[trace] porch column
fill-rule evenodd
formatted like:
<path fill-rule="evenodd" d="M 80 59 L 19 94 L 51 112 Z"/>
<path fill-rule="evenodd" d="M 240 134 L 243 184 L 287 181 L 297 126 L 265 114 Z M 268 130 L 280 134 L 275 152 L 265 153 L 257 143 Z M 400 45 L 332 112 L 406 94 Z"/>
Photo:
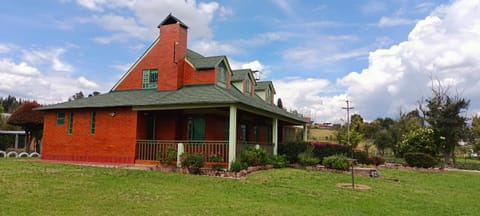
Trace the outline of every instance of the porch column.
<path fill-rule="evenodd" d="M 304 131 L 303 129 L 303 141 L 306 142 L 308 141 L 308 128 L 306 124 L 304 124 L 303 127 Z"/>
<path fill-rule="evenodd" d="M 232 162 L 235 161 L 236 157 L 236 141 L 237 121 L 237 108 L 234 104 L 230 106 L 229 119 L 229 163 L 228 165 L 229 169 Z"/>
<path fill-rule="evenodd" d="M 278 120 L 277 118 L 273 118 L 272 125 L 272 141 L 274 146 L 273 149 L 273 155 L 277 155 L 278 153 Z"/>
<path fill-rule="evenodd" d="M 17 134 L 15 134 L 15 144 L 14 148 L 17 153 L 18 151 L 18 143 L 19 135 Z"/>

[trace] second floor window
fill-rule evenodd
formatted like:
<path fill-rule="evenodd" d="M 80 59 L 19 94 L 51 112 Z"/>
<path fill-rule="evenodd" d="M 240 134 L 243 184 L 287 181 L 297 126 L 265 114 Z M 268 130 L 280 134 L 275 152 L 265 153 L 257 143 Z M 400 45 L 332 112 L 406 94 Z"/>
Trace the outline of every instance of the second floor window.
<path fill-rule="evenodd" d="M 246 82 L 245 87 L 245 93 L 251 93 L 252 84 L 250 79 L 247 75 L 247 77 L 245 81 Z"/>
<path fill-rule="evenodd" d="M 146 69 L 142 71 L 144 72 L 143 73 L 142 88 L 144 89 L 157 88 L 158 86 L 158 70 L 156 69 Z"/>
<path fill-rule="evenodd" d="M 217 78 L 218 76 L 218 85 L 225 87 L 226 86 L 227 74 L 227 70 L 225 65 L 223 62 L 219 64 L 218 68 L 217 72 L 218 70 Z"/>

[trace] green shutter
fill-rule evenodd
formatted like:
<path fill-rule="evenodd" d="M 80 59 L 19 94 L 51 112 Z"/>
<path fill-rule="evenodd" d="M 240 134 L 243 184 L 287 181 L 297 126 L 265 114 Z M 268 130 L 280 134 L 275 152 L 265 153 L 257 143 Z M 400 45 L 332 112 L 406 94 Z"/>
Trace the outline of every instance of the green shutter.
<path fill-rule="evenodd" d="M 69 119 L 68 130 L 68 134 L 72 134 L 73 132 L 73 125 L 74 117 L 73 113 L 70 113 Z"/>
<path fill-rule="evenodd" d="M 95 134 L 95 130 L 96 118 L 96 112 L 91 112 L 91 117 L 90 132 L 91 134 Z"/>
<path fill-rule="evenodd" d="M 205 140 L 205 119 L 202 117 L 194 117 L 193 120 L 193 140 Z"/>

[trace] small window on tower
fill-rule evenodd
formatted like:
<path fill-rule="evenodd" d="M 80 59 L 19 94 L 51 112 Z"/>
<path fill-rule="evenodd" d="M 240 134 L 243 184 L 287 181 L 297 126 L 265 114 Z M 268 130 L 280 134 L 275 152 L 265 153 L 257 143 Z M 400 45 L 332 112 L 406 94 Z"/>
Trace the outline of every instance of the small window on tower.
<path fill-rule="evenodd" d="M 146 69 L 142 71 L 144 72 L 143 73 L 142 88 L 145 89 L 157 88 L 158 84 L 158 70 L 156 69 Z"/>

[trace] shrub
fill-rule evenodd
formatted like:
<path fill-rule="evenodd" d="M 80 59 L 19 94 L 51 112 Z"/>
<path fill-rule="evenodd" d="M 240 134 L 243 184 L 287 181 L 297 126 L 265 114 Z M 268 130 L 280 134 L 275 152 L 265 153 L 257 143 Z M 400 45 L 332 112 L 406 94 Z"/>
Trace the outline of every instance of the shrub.
<path fill-rule="evenodd" d="M 354 151 L 354 159 L 356 159 L 356 163 L 359 164 L 363 164 L 368 165 L 372 164 L 372 163 L 366 152 L 362 151 Z"/>
<path fill-rule="evenodd" d="M 385 164 L 385 159 L 383 157 L 379 156 L 371 156 L 370 158 L 371 164 L 375 165 L 376 166 L 380 165 Z"/>
<path fill-rule="evenodd" d="M 321 162 L 326 157 L 334 155 L 345 155 L 350 153 L 350 149 L 348 146 L 339 144 L 324 143 L 318 142 L 313 142 L 312 145 L 315 146 L 314 152 L 313 152 L 315 156 L 319 158 Z"/>
<path fill-rule="evenodd" d="M 299 154 L 298 155 L 298 159 L 300 164 L 306 166 L 310 166 L 318 164 L 320 162 L 319 158 L 315 157 L 313 153 L 314 147 L 315 146 L 309 145 L 305 151 Z"/>
<path fill-rule="evenodd" d="M 411 153 L 408 153 L 404 154 L 404 158 L 407 164 L 412 167 L 416 167 L 429 168 L 434 167 L 437 163 L 436 159 L 433 157 L 431 155 L 419 152 L 415 152 Z"/>
<path fill-rule="evenodd" d="M 350 164 L 350 163 L 347 157 L 343 155 L 331 155 L 333 156 L 325 157 L 322 164 L 326 167 L 331 169 L 342 170 L 349 170 Z"/>
<path fill-rule="evenodd" d="M 274 155 L 268 158 L 268 164 L 274 165 L 272 166 L 275 168 L 282 168 L 286 167 L 287 163 L 288 163 L 287 159 L 285 155 Z"/>
<path fill-rule="evenodd" d="M 158 160 L 162 163 L 169 163 L 177 159 L 177 152 L 175 148 L 171 147 L 167 149 L 167 154 L 165 158 L 161 158 L 161 152 L 158 152 L 157 156 L 157 160 Z"/>
<path fill-rule="evenodd" d="M 262 148 L 257 149 L 249 147 L 246 147 L 242 153 L 241 157 L 241 161 L 249 166 L 255 166 L 264 165 L 267 163 L 268 155 L 266 151 Z"/>
<path fill-rule="evenodd" d="M 224 169 L 224 167 L 222 163 L 224 159 L 223 154 L 222 156 L 221 152 L 217 152 L 219 153 L 211 153 L 211 155 L 209 157 L 210 161 L 213 163 L 212 166 L 213 169 L 219 171 L 223 171 Z"/>
<path fill-rule="evenodd" d="M 400 154 L 413 153 L 419 152 L 431 155 L 432 156 L 436 155 L 439 151 L 439 147 L 435 139 L 435 133 L 432 128 L 426 127 L 428 128 L 420 128 L 416 130 L 411 131 L 408 133 L 402 136 L 402 140 L 399 147 Z"/>
<path fill-rule="evenodd" d="M 242 170 L 247 168 L 248 167 L 247 164 L 240 162 L 242 161 L 236 160 L 234 161 L 230 164 L 230 171 L 233 172 L 238 172 Z"/>
<path fill-rule="evenodd" d="M 298 155 L 306 150 L 309 143 L 307 142 L 292 142 L 288 143 L 280 144 L 278 146 L 278 154 L 282 154 L 286 156 L 287 161 L 289 161 L 291 163 L 298 163 Z"/>
<path fill-rule="evenodd" d="M 200 174 L 200 168 L 202 168 L 204 164 L 204 160 L 203 155 L 199 154 L 194 154 L 194 155 L 187 153 L 183 153 L 181 157 L 182 167 L 186 167 L 194 174 Z"/>

